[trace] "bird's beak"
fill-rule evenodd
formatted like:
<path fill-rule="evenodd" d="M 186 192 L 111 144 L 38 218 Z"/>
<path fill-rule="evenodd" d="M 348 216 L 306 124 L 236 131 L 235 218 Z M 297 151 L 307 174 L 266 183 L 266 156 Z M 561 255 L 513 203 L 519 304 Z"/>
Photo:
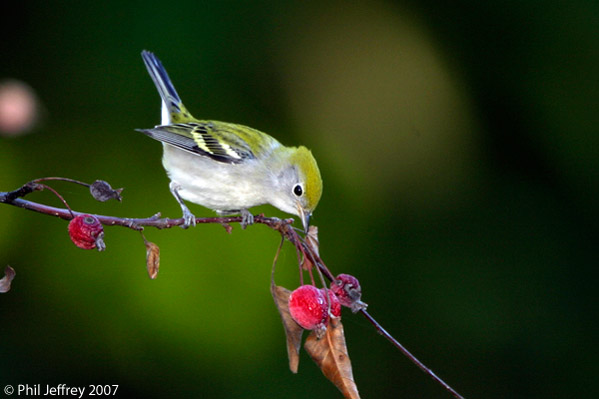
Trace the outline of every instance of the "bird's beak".
<path fill-rule="evenodd" d="M 309 227 L 309 222 L 311 215 L 311 213 L 309 213 L 305 212 L 303 208 L 299 205 L 298 206 L 298 213 L 301 219 L 304 229 L 304 231 L 307 235 Z"/>

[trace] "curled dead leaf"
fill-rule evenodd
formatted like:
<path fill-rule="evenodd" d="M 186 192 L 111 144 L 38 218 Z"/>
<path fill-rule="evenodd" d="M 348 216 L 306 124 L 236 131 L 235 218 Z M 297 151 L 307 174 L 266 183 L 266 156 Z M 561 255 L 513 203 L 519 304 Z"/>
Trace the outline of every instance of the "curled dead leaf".
<path fill-rule="evenodd" d="M 353 377 L 351 362 L 348 354 L 345 340 L 343 327 L 339 318 L 331 318 L 325 335 L 319 339 L 314 331 L 309 335 L 305 342 L 304 347 L 313 360 L 321 369 L 324 375 L 332 382 L 333 382 L 346 398 L 351 399 L 359 399 L 360 397 L 355 383 Z"/>
<path fill-rule="evenodd" d="M 306 256 L 305 255 L 302 259 L 301 266 L 302 269 L 308 271 L 312 269 L 314 265 L 314 263 Z"/>
<path fill-rule="evenodd" d="M 149 241 L 145 241 L 146 249 L 146 264 L 148 275 L 150 279 L 155 279 L 159 271 L 160 261 L 160 248 L 155 244 Z"/>
<path fill-rule="evenodd" d="M 299 352 L 301 344 L 301 340 L 303 331 L 302 327 L 294 321 L 290 314 L 288 304 L 290 291 L 283 287 L 271 284 L 271 291 L 275 304 L 276 305 L 282 320 L 286 336 L 287 344 L 287 349 L 290 369 L 293 373 L 297 373 L 299 364 Z"/>
<path fill-rule="evenodd" d="M 11 283 L 14 278 L 16 274 L 13 268 L 7 265 L 4 272 L 5 276 L 4 277 L 0 279 L 0 293 L 5 293 L 9 291 L 11 287 Z"/>
<path fill-rule="evenodd" d="M 228 234 L 231 234 L 233 229 L 233 228 L 230 224 L 226 223 L 222 223 L 223 228 L 225 229 Z"/>
<path fill-rule="evenodd" d="M 310 226 L 308 232 L 305 237 L 306 243 L 309 250 L 315 255 L 319 256 L 319 247 L 318 234 L 318 230 L 317 226 Z M 314 264 L 308 256 L 304 256 L 301 263 L 302 270 L 310 270 L 313 268 Z"/>
<path fill-rule="evenodd" d="M 308 245 L 317 256 L 320 256 L 319 253 L 318 227 L 316 226 L 309 226 L 308 232 L 305 238 L 306 238 L 306 242 Z"/>

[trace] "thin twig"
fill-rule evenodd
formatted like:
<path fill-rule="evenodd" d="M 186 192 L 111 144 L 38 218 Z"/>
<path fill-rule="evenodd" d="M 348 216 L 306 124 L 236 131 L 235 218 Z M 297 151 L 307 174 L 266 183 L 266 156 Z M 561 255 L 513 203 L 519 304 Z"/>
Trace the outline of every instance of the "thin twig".
<path fill-rule="evenodd" d="M 419 368 L 453 395 L 456 399 L 464 399 L 464 397 L 462 396 L 421 362 L 389 333 L 364 309 L 361 309 L 359 312 L 376 328 L 378 332 L 388 340 Z"/>

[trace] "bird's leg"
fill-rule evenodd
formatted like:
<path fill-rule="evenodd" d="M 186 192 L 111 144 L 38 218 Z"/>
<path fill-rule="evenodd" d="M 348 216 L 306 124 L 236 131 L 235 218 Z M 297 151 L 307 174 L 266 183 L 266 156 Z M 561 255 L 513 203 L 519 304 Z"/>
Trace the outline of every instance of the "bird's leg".
<path fill-rule="evenodd" d="M 184 229 L 186 229 L 190 226 L 195 226 L 196 225 L 195 221 L 195 217 L 187 207 L 177 191 L 181 188 L 177 182 L 171 181 L 169 185 L 169 188 L 172 194 L 180 205 L 183 214 L 184 224 L 180 226 Z"/>

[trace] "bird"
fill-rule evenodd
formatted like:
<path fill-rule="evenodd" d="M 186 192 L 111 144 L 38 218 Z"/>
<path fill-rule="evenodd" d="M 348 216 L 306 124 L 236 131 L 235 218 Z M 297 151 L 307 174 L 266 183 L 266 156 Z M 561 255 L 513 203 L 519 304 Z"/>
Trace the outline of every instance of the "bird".
<path fill-rule="evenodd" d="M 181 208 L 183 215 L 183 228 L 194 226 L 196 218 L 186 205 L 184 200 L 211 209 L 221 216 L 240 214 L 242 229 L 253 223 L 254 218 L 249 209 L 256 206 L 269 204 L 286 213 L 299 216 L 305 232 L 307 233 L 310 219 L 322 196 L 323 184 L 319 168 L 311 151 L 304 146 L 288 147 L 283 145 L 273 137 L 256 129 L 239 124 L 194 118 L 183 104 L 166 70 L 157 56 L 145 49 L 141 54 L 148 72 L 156 87 L 161 99 L 161 124 L 149 129 L 135 129 L 163 144 L 162 164 L 170 180 L 169 189 Z"/>

